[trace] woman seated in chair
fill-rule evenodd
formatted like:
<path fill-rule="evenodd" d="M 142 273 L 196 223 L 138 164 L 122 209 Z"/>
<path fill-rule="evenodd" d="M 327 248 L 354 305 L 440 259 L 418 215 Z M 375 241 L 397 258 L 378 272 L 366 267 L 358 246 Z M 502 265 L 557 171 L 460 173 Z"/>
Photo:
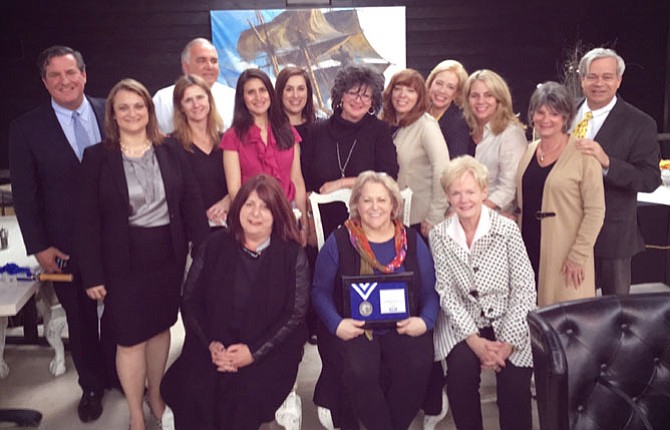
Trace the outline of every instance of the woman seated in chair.
<path fill-rule="evenodd" d="M 272 421 L 276 410 L 290 392 L 296 378 L 306 336 L 304 320 L 309 298 L 308 268 L 294 216 L 278 182 L 268 175 L 262 174 L 249 179 L 240 189 L 231 205 L 228 221 L 230 231 L 213 232 L 193 262 L 185 288 L 183 310 L 186 338 L 181 356 L 166 374 L 162 390 L 167 403 L 174 409 L 176 429 L 211 430 L 256 430 L 264 422 Z"/>
<path fill-rule="evenodd" d="M 328 330 L 318 334 L 319 351 L 323 360 L 322 372 L 315 388 L 315 403 L 331 410 L 335 426 L 347 429 L 358 428 L 358 418 L 368 430 L 407 429 L 418 410 L 425 392 L 433 359 L 432 328 L 439 305 L 435 285 L 433 261 L 427 246 L 414 229 L 406 229 L 401 222 L 402 200 L 396 182 L 386 174 L 368 171 L 360 174 L 354 183 L 350 204 L 350 219 L 330 236 L 318 256 L 313 285 L 312 300 L 317 313 Z M 413 271 L 412 293 L 415 300 L 410 306 L 410 317 L 397 322 L 395 328 L 370 330 L 364 328 L 365 322 L 346 317 L 343 308 L 341 283 L 343 275 L 364 275 L 397 273 Z"/>
<path fill-rule="evenodd" d="M 470 156 L 463 156 L 452 160 L 442 176 L 442 184 L 452 209 L 452 215 L 431 230 L 429 238 L 434 257 L 437 281 L 436 286 L 443 312 L 436 323 L 435 346 L 439 356 L 446 356 L 447 366 L 446 384 L 449 403 L 458 430 L 479 430 L 483 429 L 479 392 L 481 368 L 495 370 L 497 379 L 497 402 L 499 409 L 501 430 L 532 430 L 530 380 L 533 371 L 529 329 L 526 322 L 526 314 L 535 307 L 535 293 L 533 272 L 517 224 L 485 205 L 489 183 L 486 167 Z"/>

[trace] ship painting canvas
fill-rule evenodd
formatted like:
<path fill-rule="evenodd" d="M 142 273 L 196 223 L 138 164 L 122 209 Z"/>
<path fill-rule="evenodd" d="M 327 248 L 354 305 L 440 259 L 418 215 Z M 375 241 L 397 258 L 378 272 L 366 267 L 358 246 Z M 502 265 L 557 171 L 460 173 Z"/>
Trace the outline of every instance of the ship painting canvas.
<path fill-rule="evenodd" d="M 348 64 L 364 64 L 377 70 L 385 76 L 387 82 L 394 73 L 405 68 L 406 59 L 405 44 L 405 7 L 368 7 L 364 8 L 343 8 L 211 11 L 212 40 L 218 52 L 220 65 L 219 83 L 235 88 L 239 73 L 250 67 L 259 67 L 268 74 L 273 82 L 281 69 L 289 65 L 303 68 L 308 72 L 314 91 L 314 103 L 325 116 L 331 112 L 330 90 L 336 74 L 340 68 Z"/>

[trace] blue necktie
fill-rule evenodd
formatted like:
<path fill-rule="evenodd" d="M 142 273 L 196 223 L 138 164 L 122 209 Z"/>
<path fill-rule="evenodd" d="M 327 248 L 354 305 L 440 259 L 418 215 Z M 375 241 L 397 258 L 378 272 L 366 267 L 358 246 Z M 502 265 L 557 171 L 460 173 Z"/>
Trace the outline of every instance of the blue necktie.
<path fill-rule="evenodd" d="M 83 156 L 84 149 L 90 145 L 90 140 L 85 128 L 81 121 L 80 114 L 76 111 L 73 112 L 74 127 L 75 141 L 77 149 L 76 154 L 80 162 Z"/>

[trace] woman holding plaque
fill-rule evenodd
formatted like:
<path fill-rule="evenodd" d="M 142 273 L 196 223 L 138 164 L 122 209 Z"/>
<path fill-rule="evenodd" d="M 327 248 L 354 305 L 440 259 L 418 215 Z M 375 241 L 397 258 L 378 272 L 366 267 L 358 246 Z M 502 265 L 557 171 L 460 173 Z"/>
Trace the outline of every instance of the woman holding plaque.
<path fill-rule="evenodd" d="M 463 156 L 452 160 L 442 176 L 442 184 L 452 209 L 452 215 L 431 230 L 429 238 L 435 261 L 437 283 L 435 287 L 439 295 L 442 309 L 435 328 L 436 356 L 446 357 L 447 367 L 446 383 L 449 402 L 455 424 L 459 430 L 483 429 L 479 389 L 481 368 L 495 370 L 497 379 L 497 400 L 501 430 L 532 430 L 530 380 L 533 369 L 529 331 L 526 321 L 526 314 L 535 307 L 534 276 L 519 229 L 514 222 L 486 206 L 489 180 L 486 167 L 470 156 Z"/>
<path fill-rule="evenodd" d="M 350 201 L 350 218 L 329 237 L 318 255 L 313 283 L 312 302 L 326 330 L 318 335 L 320 353 L 323 360 L 322 372 L 315 388 L 315 404 L 330 409 L 335 426 L 348 429 L 358 428 L 358 420 L 369 430 L 407 429 L 421 405 L 433 360 L 432 330 L 439 304 L 434 288 L 434 270 L 432 258 L 426 245 L 415 230 L 405 228 L 401 221 L 402 201 L 397 184 L 386 174 L 368 171 L 360 174 L 354 184 Z M 411 271 L 413 281 L 408 283 L 412 298 L 406 304 L 410 316 L 402 319 L 387 329 L 366 329 L 364 320 L 354 319 L 345 314 L 343 303 L 342 277 L 349 275 L 381 275 Z M 385 311 L 375 308 L 375 300 L 364 299 L 351 313 L 363 315 L 379 315 Z"/>

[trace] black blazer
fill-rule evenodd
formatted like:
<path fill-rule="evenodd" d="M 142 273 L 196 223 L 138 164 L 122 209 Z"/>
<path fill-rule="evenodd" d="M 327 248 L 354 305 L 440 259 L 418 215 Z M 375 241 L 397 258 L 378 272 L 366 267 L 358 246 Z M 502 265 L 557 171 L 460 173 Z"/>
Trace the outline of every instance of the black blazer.
<path fill-rule="evenodd" d="M 9 147 L 11 178 L 14 205 L 28 255 L 33 254 L 53 246 L 71 255 L 74 247 L 73 239 L 75 212 L 79 174 L 81 166 L 62 129 L 50 102 L 48 102 L 23 115 L 11 123 L 9 137 Z M 103 134 L 105 100 L 87 97 L 94 111 L 101 135 Z M 69 263 L 71 269 L 74 258 Z"/>
<path fill-rule="evenodd" d="M 604 185 L 606 209 L 604 224 L 595 245 L 595 256 L 599 258 L 629 258 L 644 249 L 644 243 L 637 225 L 637 192 L 653 192 L 661 183 L 659 164 L 659 153 L 660 149 L 657 139 L 657 127 L 655 122 L 650 116 L 621 99 L 618 95 L 617 101 L 594 139 L 599 143 L 610 158 L 610 164 L 608 172 L 604 179 Z"/>
<path fill-rule="evenodd" d="M 77 247 L 80 257 L 83 287 L 87 288 L 105 284 L 106 278 L 126 275 L 130 268 L 130 246 L 129 241 L 130 229 L 128 218 L 131 210 L 121 151 L 117 148 L 110 148 L 101 143 L 86 149 L 83 156 L 77 215 Z M 209 229 L 199 189 L 183 154 L 174 147 L 162 144 L 154 146 L 164 185 L 170 220 L 170 229 L 176 262 L 183 268 L 188 250 L 188 240 L 193 241 L 195 247 L 207 237 Z"/>

